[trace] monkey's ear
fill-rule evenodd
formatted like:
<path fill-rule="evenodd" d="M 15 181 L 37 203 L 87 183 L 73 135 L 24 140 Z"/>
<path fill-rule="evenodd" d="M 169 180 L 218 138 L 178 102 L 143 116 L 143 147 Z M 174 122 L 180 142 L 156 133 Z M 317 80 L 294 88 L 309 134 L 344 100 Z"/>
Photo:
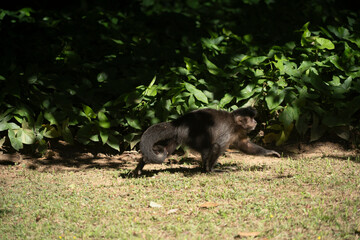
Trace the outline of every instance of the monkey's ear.
<path fill-rule="evenodd" d="M 242 115 L 237 115 L 236 117 L 235 115 L 235 120 L 236 124 L 242 127 L 242 128 L 246 129 L 247 122 L 245 118 L 246 117 L 240 116 Z"/>

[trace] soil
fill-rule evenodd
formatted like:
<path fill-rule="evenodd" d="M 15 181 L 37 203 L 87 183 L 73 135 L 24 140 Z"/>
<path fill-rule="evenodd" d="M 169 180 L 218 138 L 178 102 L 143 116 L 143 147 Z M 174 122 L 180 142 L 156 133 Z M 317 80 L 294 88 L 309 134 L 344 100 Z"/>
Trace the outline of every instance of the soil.
<path fill-rule="evenodd" d="M 31 155 L 22 153 L 7 153 L 0 149 L 0 168 L 10 165 L 15 165 L 39 171 L 82 171 L 95 168 L 122 169 L 127 172 L 135 168 L 137 161 L 141 158 L 141 154 L 136 151 L 126 151 L 120 154 L 102 149 L 92 149 L 88 147 L 75 146 L 69 145 L 65 142 L 59 141 L 49 149 L 43 157 L 35 157 Z M 276 149 L 285 158 L 289 157 L 293 159 L 304 158 L 320 158 L 327 157 L 331 158 L 348 159 L 359 161 L 360 153 L 359 149 L 347 149 L 339 144 L 330 142 L 319 142 L 307 145 L 301 144 L 292 144 Z M 166 160 L 164 164 L 149 164 L 144 168 L 148 171 L 157 171 L 162 170 L 175 171 L 182 168 L 199 168 L 201 159 L 199 154 L 188 151 L 184 155 L 174 154 Z M 274 164 L 280 160 L 274 157 L 255 156 L 247 155 L 236 150 L 229 149 L 219 160 L 220 164 L 223 162 L 230 161 L 246 163 L 251 165 Z"/>

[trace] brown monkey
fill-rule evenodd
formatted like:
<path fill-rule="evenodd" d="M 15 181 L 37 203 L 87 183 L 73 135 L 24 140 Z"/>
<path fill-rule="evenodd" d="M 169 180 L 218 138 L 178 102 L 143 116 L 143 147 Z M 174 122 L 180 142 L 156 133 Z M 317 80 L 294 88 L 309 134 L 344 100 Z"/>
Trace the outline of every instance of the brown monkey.
<path fill-rule="evenodd" d="M 141 171 L 146 163 L 162 163 L 166 157 L 173 153 L 177 146 L 181 145 L 185 145 L 199 152 L 202 158 L 202 167 L 205 172 L 210 172 L 221 154 L 233 143 L 241 150 L 248 154 L 261 155 L 273 155 L 280 158 L 280 154 L 275 151 L 266 149 L 251 142 L 246 134 L 255 129 L 257 123 L 254 118 L 256 115 L 256 110 L 251 107 L 246 108 L 240 108 L 230 113 L 222 110 L 208 109 L 203 109 L 190 112 L 172 122 L 165 122 L 154 125 L 148 128 L 141 137 L 140 148 L 143 156 L 133 173 L 136 177 Z"/>

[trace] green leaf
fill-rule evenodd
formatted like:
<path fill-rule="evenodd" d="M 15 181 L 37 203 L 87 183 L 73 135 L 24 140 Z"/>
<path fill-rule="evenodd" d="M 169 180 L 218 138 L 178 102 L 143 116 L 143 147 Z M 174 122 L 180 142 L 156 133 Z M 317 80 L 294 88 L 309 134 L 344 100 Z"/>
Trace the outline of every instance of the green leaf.
<path fill-rule="evenodd" d="M 309 128 L 309 123 L 310 117 L 311 115 L 307 112 L 300 115 L 298 120 L 296 122 L 296 128 L 300 135 L 303 136 L 305 135 Z"/>
<path fill-rule="evenodd" d="M 22 128 L 18 130 L 17 135 L 20 139 L 23 144 L 27 144 L 30 145 L 34 143 L 35 143 L 36 137 L 33 131 L 29 129 L 24 129 Z"/>
<path fill-rule="evenodd" d="M 332 93 L 332 97 L 335 99 L 345 99 L 346 97 L 345 93 L 349 92 L 351 87 L 352 77 L 348 77 L 344 82 L 344 83 L 339 86 L 334 86 L 330 85 L 329 88 Z M 336 85 L 336 82 L 332 81 L 333 85 Z"/>
<path fill-rule="evenodd" d="M 312 71 L 311 70 L 308 76 L 303 76 L 303 78 L 302 78 L 305 82 L 309 82 L 315 89 L 326 95 L 330 95 L 330 91 L 328 86 L 321 77 Z"/>
<path fill-rule="evenodd" d="M 37 132 L 39 131 L 42 126 L 44 117 L 42 111 L 38 116 L 35 123 L 34 127 Z"/>
<path fill-rule="evenodd" d="M 284 130 L 282 130 L 278 139 L 276 142 L 276 146 L 279 146 L 285 143 L 289 137 L 293 129 L 294 124 L 292 122 L 290 125 L 284 128 Z"/>
<path fill-rule="evenodd" d="M 92 119 L 96 118 L 96 114 L 95 113 L 89 106 L 85 105 L 83 105 L 83 112 L 84 112 L 86 117 L 90 119 Z"/>
<path fill-rule="evenodd" d="M 284 131 L 281 131 L 279 135 L 279 137 L 276 142 L 276 146 L 279 146 L 283 144 L 286 140 L 286 136 Z"/>
<path fill-rule="evenodd" d="M 11 122 L 9 123 L 8 124 L 8 129 L 14 129 L 12 130 L 21 129 L 19 128 L 21 127 L 16 124 Z"/>
<path fill-rule="evenodd" d="M 122 45 L 125 43 L 121 40 L 115 39 L 112 39 L 116 44 Z"/>
<path fill-rule="evenodd" d="M 134 119 L 130 117 L 126 116 L 125 118 L 128 124 L 133 128 L 140 130 L 142 129 L 141 126 L 140 121 L 138 119 Z"/>
<path fill-rule="evenodd" d="M 334 131 L 337 135 L 338 136 L 343 139 L 347 141 L 350 139 L 351 134 L 348 126 L 343 126 L 345 127 L 340 127 L 334 128 Z"/>
<path fill-rule="evenodd" d="M 111 127 L 111 124 L 106 115 L 103 111 L 99 111 L 101 112 L 98 112 L 98 116 L 97 116 L 99 120 L 99 126 L 103 128 L 106 128 L 107 129 Z"/>
<path fill-rule="evenodd" d="M 298 120 L 299 116 L 299 110 L 296 108 L 291 106 L 287 106 L 283 109 L 285 110 L 280 114 L 279 119 L 284 125 L 285 127 L 286 128 L 292 124 L 293 122 Z"/>
<path fill-rule="evenodd" d="M 29 17 L 30 17 L 30 16 L 33 11 L 31 8 L 23 8 L 19 10 L 20 14 L 19 18 L 22 19 L 20 18 L 24 18 L 24 16 Z"/>
<path fill-rule="evenodd" d="M 280 133 L 276 133 L 272 132 L 269 133 L 264 136 L 263 141 L 266 144 L 268 144 L 276 141 L 281 137 L 282 131 Z"/>
<path fill-rule="evenodd" d="M 22 128 L 25 129 L 30 129 L 29 124 L 29 123 L 24 120 L 22 123 Z"/>
<path fill-rule="evenodd" d="M 342 85 L 342 88 L 346 90 L 349 90 L 351 86 L 352 80 L 353 80 L 352 77 L 348 77 L 344 82 Z"/>
<path fill-rule="evenodd" d="M 250 84 L 248 85 L 240 91 L 239 96 L 238 98 L 237 96 L 237 101 L 240 101 L 241 100 L 250 98 L 256 91 L 254 89 L 255 85 L 254 84 Z"/>
<path fill-rule="evenodd" d="M 87 144 L 90 142 L 90 138 L 95 134 L 97 134 L 93 130 L 94 125 L 92 124 L 87 124 L 89 125 L 82 126 L 78 131 L 76 134 L 76 139 L 81 143 L 86 145 Z"/>
<path fill-rule="evenodd" d="M 157 94 L 157 85 L 153 85 L 155 86 L 148 87 L 144 92 L 144 96 L 146 96 L 155 97 Z"/>
<path fill-rule="evenodd" d="M 142 0 L 141 2 L 142 6 L 147 7 L 149 7 L 155 4 L 155 0 Z"/>
<path fill-rule="evenodd" d="M 299 77 L 300 75 L 300 73 L 298 69 L 297 70 L 297 66 L 296 63 L 287 61 L 285 61 L 283 67 L 284 67 L 283 69 L 284 73 L 292 77 Z"/>
<path fill-rule="evenodd" d="M 7 121 L 0 121 L 0 132 L 3 131 L 10 129 L 9 128 Z"/>
<path fill-rule="evenodd" d="M 268 92 L 267 97 L 266 95 L 265 100 L 269 109 L 272 110 L 279 106 L 283 101 L 285 97 L 285 91 L 283 88 L 282 90 L 277 88 L 278 87 L 273 86 Z"/>
<path fill-rule="evenodd" d="M 5 111 L 5 112 L 0 114 L 0 121 L 7 121 L 11 119 L 12 118 L 12 114 L 9 113 L 12 113 L 14 110 L 14 108 L 10 107 L 10 108 Z"/>
<path fill-rule="evenodd" d="M 88 138 L 92 141 L 95 142 L 99 142 L 99 138 L 98 134 L 93 134 L 95 135 L 92 135 Z"/>
<path fill-rule="evenodd" d="M 219 106 L 222 108 L 224 107 L 231 102 L 234 98 L 235 97 L 229 94 L 227 92 L 224 97 L 220 100 Z"/>
<path fill-rule="evenodd" d="M 74 141 L 73 136 L 69 128 L 67 127 L 65 127 L 62 131 L 62 133 L 64 140 L 68 143 L 72 145 L 74 144 Z"/>
<path fill-rule="evenodd" d="M 50 125 L 58 125 L 58 123 L 52 112 L 50 112 L 46 111 L 44 114 L 44 118 L 50 122 Z"/>
<path fill-rule="evenodd" d="M 108 130 L 104 129 L 100 129 L 100 137 L 103 144 L 107 143 L 109 136 Z"/>
<path fill-rule="evenodd" d="M 251 65 L 258 65 L 265 61 L 265 60 L 269 58 L 265 56 L 259 56 L 257 57 L 251 57 L 245 60 L 244 62 L 245 62 Z"/>
<path fill-rule="evenodd" d="M 135 146 L 140 142 L 140 138 L 138 138 L 130 142 L 130 148 L 131 150 L 134 149 Z"/>
<path fill-rule="evenodd" d="M 187 57 L 184 57 L 184 61 L 186 65 L 186 70 L 187 68 L 188 73 L 195 71 L 194 70 L 199 68 L 199 63 L 196 61 Z"/>
<path fill-rule="evenodd" d="M 185 87 L 190 93 L 194 95 L 196 99 L 204 103 L 208 104 L 208 99 L 204 93 L 196 88 L 195 86 L 189 83 L 186 83 L 185 81 Z"/>
<path fill-rule="evenodd" d="M 188 102 L 189 108 L 195 108 L 196 106 L 195 101 L 196 103 L 194 95 L 190 95 L 189 100 L 188 98 Z"/>
<path fill-rule="evenodd" d="M 146 96 L 156 96 L 157 94 L 157 86 L 155 85 L 154 84 L 156 80 L 156 76 L 154 76 L 154 77 L 147 88 L 144 90 L 143 95 Z"/>
<path fill-rule="evenodd" d="M 16 115 L 12 116 L 14 117 L 14 119 L 20 123 L 23 123 L 21 122 L 25 119 Z"/>
<path fill-rule="evenodd" d="M 344 126 L 348 126 L 349 124 L 350 118 L 347 117 L 349 116 L 338 115 L 332 112 L 328 112 L 326 116 L 322 119 L 322 123 L 328 127 L 332 128 L 333 127 Z"/>
<path fill-rule="evenodd" d="M 203 44 L 207 47 L 209 48 L 213 48 L 217 50 L 219 50 L 219 49 L 217 45 L 221 43 L 224 39 L 224 37 L 222 36 L 220 36 L 216 38 L 210 38 L 212 39 L 207 38 L 203 38 L 201 39 Z"/>
<path fill-rule="evenodd" d="M 308 27 L 310 23 L 311 22 L 306 22 L 308 23 L 304 24 L 301 30 L 302 31 L 303 31 L 302 37 L 301 40 L 301 46 L 304 46 L 302 47 L 306 46 L 308 41 L 307 42 L 307 37 L 308 39 L 311 35 L 311 33 L 308 28 Z"/>
<path fill-rule="evenodd" d="M 55 126 L 47 125 L 43 132 L 43 136 L 47 138 L 56 138 L 60 136 L 60 134 L 58 130 L 57 130 Z"/>
<path fill-rule="evenodd" d="M 315 141 L 321 138 L 324 134 L 327 128 L 324 125 L 320 124 L 320 121 L 319 117 L 315 114 L 313 114 L 313 123 L 311 127 L 310 143 L 311 142 Z"/>
<path fill-rule="evenodd" d="M 337 68 L 340 70 L 345 71 L 345 69 L 340 65 L 339 60 L 340 60 L 339 56 L 335 55 L 331 56 L 330 55 L 329 59 L 332 64 Z"/>
<path fill-rule="evenodd" d="M 108 140 L 106 144 L 110 146 L 112 148 L 118 151 L 120 151 L 120 144 L 119 144 L 120 142 L 114 135 L 110 134 L 108 138 Z"/>
<path fill-rule="evenodd" d="M 127 134 L 124 138 L 124 139 L 128 144 L 129 142 L 130 148 L 131 149 L 133 149 L 136 145 L 137 144 L 140 142 L 140 137 L 138 137 L 142 134 L 140 133 L 129 133 L 131 134 Z"/>
<path fill-rule="evenodd" d="M 21 140 L 22 139 L 17 138 L 15 134 L 14 130 L 10 129 L 8 131 L 8 136 L 10 140 L 11 146 L 17 151 L 18 151 L 23 148 L 23 144 Z"/>
<path fill-rule="evenodd" d="M 209 72 L 210 73 L 214 75 L 215 75 L 219 76 L 224 75 L 223 71 L 215 65 L 215 64 L 208 60 L 208 58 L 203 54 L 204 63 L 205 63 Z"/>
<path fill-rule="evenodd" d="M 68 127 L 69 120 L 67 120 L 63 122 L 62 127 L 62 135 L 65 141 L 72 145 L 73 143 L 74 145 L 74 139 L 71 131 Z"/>
<path fill-rule="evenodd" d="M 335 48 L 335 45 L 329 40 L 324 38 L 318 37 L 314 39 L 316 40 L 314 41 L 318 44 L 316 46 L 320 49 L 326 49 L 331 50 Z"/>
<path fill-rule="evenodd" d="M 299 67 L 298 69 L 300 72 L 301 73 L 302 73 L 308 70 L 308 69 L 314 65 L 314 63 L 310 61 L 303 61 Z"/>
<path fill-rule="evenodd" d="M 349 39 L 347 38 L 351 35 L 350 34 L 349 30 L 344 27 L 339 27 L 337 28 L 333 26 L 328 26 L 328 28 L 336 37 L 344 39 Z"/>
<path fill-rule="evenodd" d="M 267 129 L 269 129 L 279 131 L 283 130 L 283 126 L 279 124 L 272 124 L 268 126 Z"/>
<path fill-rule="evenodd" d="M 6 138 L 5 136 L 1 139 L 0 140 L 0 149 L 2 147 L 5 142 Z"/>
<path fill-rule="evenodd" d="M 101 83 L 106 81 L 108 79 L 108 75 L 106 73 L 102 72 L 98 74 L 97 77 L 97 81 Z"/>
<path fill-rule="evenodd" d="M 26 119 L 29 123 L 31 125 L 33 124 L 34 120 L 32 116 L 32 111 L 25 106 L 23 106 L 21 107 L 14 112 L 14 117 L 18 117 L 15 115 L 20 115 L 21 117 L 25 117 Z M 21 124 L 22 120 L 22 119 L 17 118 Z"/>
<path fill-rule="evenodd" d="M 46 152 L 48 148 L 48 144 L 47 143 L 44 139 L 40 139 L 38 143 L 37 150 L 40 154 L 44 155 Z"/>
<path fill-rule="evenodd" d="M 186 0 L 187 7 L 188 5 L 189 7 L 194 9 L 198 9 L 200 5 L 200 2 L 198 1 L 190 0 Z"/>
<path fill-rule="evenodd" d="M 175 68 L 172 68 L 173 71 L 178 74 L 181 75 L 187 76 L 190 75 L 190 71 L 187 69 L 183 67 L 179 67 Z"/>

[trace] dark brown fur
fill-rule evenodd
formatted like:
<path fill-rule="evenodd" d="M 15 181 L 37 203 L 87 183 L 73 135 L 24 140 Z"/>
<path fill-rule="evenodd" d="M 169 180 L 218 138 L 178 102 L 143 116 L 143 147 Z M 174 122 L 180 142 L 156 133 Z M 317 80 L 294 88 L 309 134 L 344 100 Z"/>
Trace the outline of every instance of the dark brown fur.
<path fill-rule="evenodd" d="M 240 108 L 230 113 L 225 111 L 212 109 L 203 109 L 190 112 L 172 122 L 166 122 L 157 124 L 152 126 L 145 131 L 140 142 L 140 147 L 143 157 L 134 171 L 134 175 L 140 175 L 145 163 L 162 163 L 166 157 L 173 153 L 177 146 L 181 145 L 185 145 L 201 153 L 203 170 L 206 172 L 211 172 L 220 155 L 232 144 L 246 153 L 260 155 L 272 155 L 280 157 L 279 153 L 272 150 L 268 150 L 251 142 L 247 136 L 250 131 L 254 130 L 257 124 L 255 120 L 256 112 L 255 108 L 248 108 Z"/>

